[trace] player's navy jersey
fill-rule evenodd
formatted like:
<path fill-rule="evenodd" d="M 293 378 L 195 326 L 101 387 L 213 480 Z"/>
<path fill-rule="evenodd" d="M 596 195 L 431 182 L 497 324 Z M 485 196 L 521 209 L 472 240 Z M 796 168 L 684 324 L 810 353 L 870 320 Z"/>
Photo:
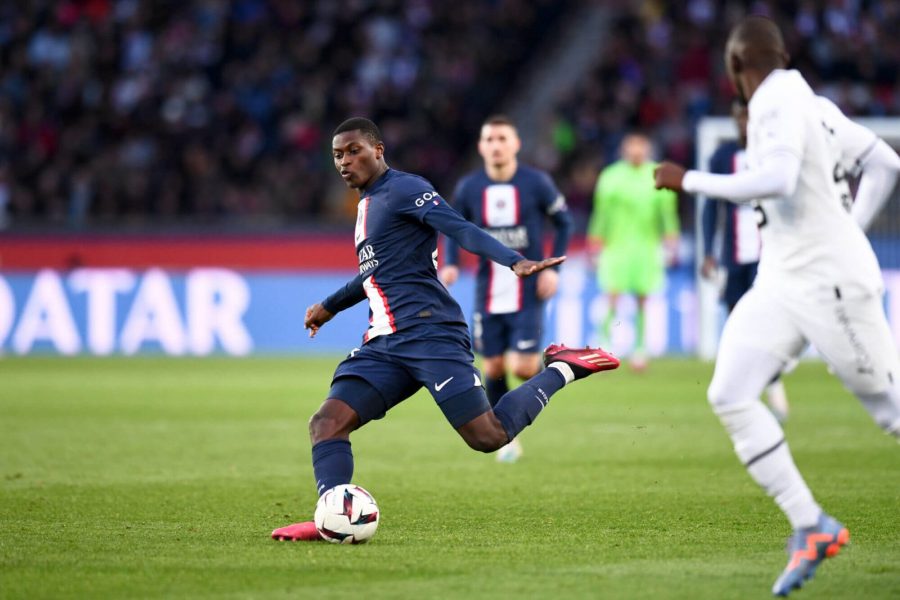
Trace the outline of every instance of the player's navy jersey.
<path fill-rule="evenodd" d="M 370 312 L 369 325 L 363 342 L 422 323 L 440 323 L 458 325 L 465 331 L 466 325 L 461 309 L 436 276 L 438 230 L 453 237 L 470 251 L 489 256 L 509 268 L 523 258 L 520 254 L 502 245 L 466 221 L 443 200 L 428 181 L 421 177 L 389 168 L 382 176 L 367 189 L 361 190 L 354 240 L 359 262 L 359 274 L 344 287 L 322 302 L 323 307 L 333 314 L 368 298 Z"/>
<path fill-rule="evenodd" d="M 497 182 L 490 179 L 483 168 L 469 174 L 459 182 L 454 193 L 453 205 L 465 218 L 483 229 L 503 244 L 520 252 L 528 259 L 539 260 L 544 259 L 543 244 L 544 223 L 547 216 L 551 217 L 557 230 L 552 253 L 556 256 L 565 254 L 571 229 L 571 222 L 564 199 L 548 175 L 539 170 L 520 164 L 511 180 L 504 182 Z M 477 310 L 484 313 L 510 313 L 539 304 L 536 295 L 536 277 L 522 279 L 497 264 L 481 258 L 478 267 L 476 296 Z M 458 247 L 452 240 L 446 240 L 447 264 L 456 264 L 458 260 Z"/>
<path fill-rule="evenodd" d="M 711 255 L 714 237 L 720 208 L 725 212 L 720 263 L 726 268 L 758 262 L 760 257 L 760 235 L 758 225 L 758 213 L 751 204 L 738 204 L 708 198 L 704 205 L 702 220 L 704 255 Z M 746 169 L 746 155 L 736 142 L 726 142 L 717 148 L 710 160 L 710 172 L 718 174 L 730 174 Z"/>

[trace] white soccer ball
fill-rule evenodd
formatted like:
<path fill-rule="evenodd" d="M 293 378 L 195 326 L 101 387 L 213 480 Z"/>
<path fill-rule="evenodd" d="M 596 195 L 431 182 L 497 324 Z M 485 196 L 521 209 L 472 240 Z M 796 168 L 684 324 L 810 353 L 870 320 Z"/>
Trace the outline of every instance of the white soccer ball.
<path fill-rule="evenodd" d="M 319 499 L 316 508 L 314 518 L 317 529 L 322 538 L 333 543 L 353 544 L 364 543 L 373 537 L 378 526 L 380 512 L 373 496 L 362 487 L 352 484 L 343 484 L 327 490 Z"/>

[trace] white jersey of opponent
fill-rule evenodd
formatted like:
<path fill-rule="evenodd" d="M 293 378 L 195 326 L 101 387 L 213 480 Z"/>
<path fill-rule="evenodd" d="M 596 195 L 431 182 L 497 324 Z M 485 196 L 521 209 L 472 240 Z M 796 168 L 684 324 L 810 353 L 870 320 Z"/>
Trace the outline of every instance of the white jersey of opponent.
<path fill-rule="evenodd" d="M 803 294 L 843 287 L 878 294 L 883 287 L 879 265 L 867 237 L 848 213 L 849 191 L 845 172 L 861 161 L 877 140 L 875 134 L 848 120 L 832 102 L 816 95 L 796 70 L 775 70 L 758 86 L 749 103 L 748 139 L 747 150 L 750 169 L 755 168 L 774 153 L 791 152 L 801 160 L 798 183 L 791 196 L 769 198 L 758 201 L 762 248 L 756 285 L 786 292 Z"/>

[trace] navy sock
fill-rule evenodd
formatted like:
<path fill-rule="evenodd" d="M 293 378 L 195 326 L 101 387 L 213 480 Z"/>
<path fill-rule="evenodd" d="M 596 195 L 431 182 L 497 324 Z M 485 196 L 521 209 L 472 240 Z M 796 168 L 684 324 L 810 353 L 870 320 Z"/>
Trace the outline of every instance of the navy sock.
<path fill-rule="evenodd" d="M 489 378 L 485 378 L 485 388 L 487 397 L 491 407 L 495 407 L 502 397 L 509 392 L 506 375 L 505 374 L 497 379 Z"/>
<path fill-rule="evenodd" d="M 341 439 L 330 439 L 319 442 L 312 447 L 312 460 L 318 495 L 331 488 L 338 485 L 351 483 L 354 465 L 350 441 Z"/>
<path fill-rule="evenodd" d="M 526 427 L 532 423 L 540 412 L 548 403 L 551 396 L 565 385 L 565 378 L 556 368 L 550 368 L 536 375 L 502 397 L 494 409 L 495 414 L 504 428 L 510 440 L 514 438 Z"/>

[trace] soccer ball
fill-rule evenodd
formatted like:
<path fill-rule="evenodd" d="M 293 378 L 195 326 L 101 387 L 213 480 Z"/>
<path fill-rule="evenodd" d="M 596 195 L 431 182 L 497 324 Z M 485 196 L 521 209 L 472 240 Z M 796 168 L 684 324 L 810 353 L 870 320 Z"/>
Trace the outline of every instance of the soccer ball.
<path fill-rule="evenodd" d="M 342 484 L 328 490 L 318 499 L 314 517 L 316 527 L 322 538 L 332 543 L 353 544 L 364 543 L 373 537 L 378 526 L 379 518 L 379 510 L 375 500 L 370 493 L 361 487 L 353 484 Z"/>

